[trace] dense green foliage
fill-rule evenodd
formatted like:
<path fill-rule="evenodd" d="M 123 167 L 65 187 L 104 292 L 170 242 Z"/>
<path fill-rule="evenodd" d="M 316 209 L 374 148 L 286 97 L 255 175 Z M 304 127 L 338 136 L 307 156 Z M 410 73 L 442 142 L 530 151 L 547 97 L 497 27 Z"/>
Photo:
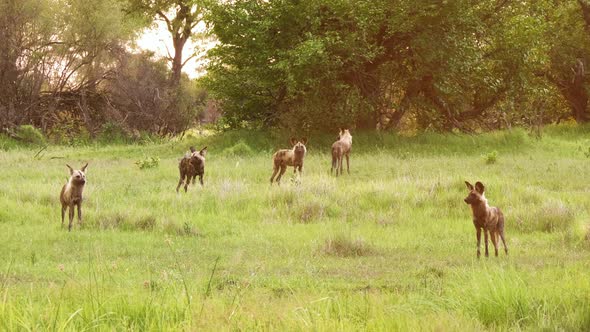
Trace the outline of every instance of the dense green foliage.
<path fill-rule="evenodd" d="M 570 117 L 581 123 L 588 120 L 587 99 L 584 66 L 590 59 L 590 36 L 585 17 L 587 6 L 583 0 L 559 2 L 551 1 L 458 0 L 454 1 L 408 0 L 387 1 L 301 0 L 271 1 L 241 1 L 221 2 L 211 8 L 209 19 L 219 43 L 211 52 L 206 85 L 222 104 L 228 125 L 280 126 L 294 128 L 331 128 L 343 126 L 396 128 L 404 118 L 419 128 L 475 130 L 520 125 L 538 125 Z"/>
<path fill-rule="evenodd" d="M 331 135 L 311 136 L 301 185 L 294 184 L 289 171 L 281 187 L 269 187 L 272 150 L 287 146 L 287 137 L 252 131 L 161 144 L 70 147 L 49 146 L 42 158 L 33 160 L 37 147 L 15 147 L 0 154 L 0 283 L 0 330 L 10 330 L 269 330 L 553 330 L 584 331 L 590 329 L 590 227 L 587 185 L 590 169 L 585 153 L 590 145 L 587 127 L 550 127 L 539 141 L 520 130 L 497 132 L 477 136 L 424 134 L 411 138 L 370 133 L 354 134 L 351 176 L 329 177 Z M 462 201 L 467 193 L 463 180 L 484 181 L 489 202 L 505 211 L 509 256 L 475 259 L 475 234 L 469 207 Z M 85 224 L 69 233 L 59 225 L 59 192 L 69 173 L 64 163 L 77 167 L 90 161 L 84 208 Z M 187 193 L 175 194 L 178 159 L 192 146 L 209 146 L 204 188 L 192 185 Z M 148 156 L 161 158 L 159 167 L 140 170 L 134 163 Z M 497 162 L 487 165 L 480 155 L 497 150 Z M 222 151 L 237 146 L 251 154 L 227 154 Z"/>
<path fill-rule="evenodd" d="M 6 45 L 0 51 L 0 127 L 12 129 L 23 124 L 33 125 L 57 140 L 72 141 L 76 137 L 97 138 L 105 124 L 116 123 L 131 137 L 143 131 L 167 136 L 182 133 L 204 117 L 204 110 L 224 113 L 218 128 L 286 128 L 301 131 L 322 130 L 343 127 L 451 131 L 481 131 L 518 126 L 539 127 L 548 123 L 571 120 L 582 124 L 589 121 L 586 65 L 590 59 L 590 4 L 587 0 L 565 1 L 457 0 L 453 1 L 409 0 L 271 0 L 210 1 L 206 0 L 23 0 L 0 0 L 0 37 Z M 155 26 L 158 21 L 164 23 L 174 50 L 161 60 L 148 53 L 137 53 L 131 46 L 142 29 Z M 217 40 L 215 45 L 202 60 L 207 73 L 200 81 L 191 81 L 181 73 L 186 61 L 198 55 L 209 40 Z M 196 53 L 188 54 L 185 47 L 189 41 L 200 43 Z"/>

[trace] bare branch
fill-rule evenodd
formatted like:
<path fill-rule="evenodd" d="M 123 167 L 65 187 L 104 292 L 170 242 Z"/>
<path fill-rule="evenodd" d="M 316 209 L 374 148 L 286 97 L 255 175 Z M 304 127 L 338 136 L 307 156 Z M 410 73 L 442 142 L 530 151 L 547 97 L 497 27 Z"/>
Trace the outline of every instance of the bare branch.
<path fill-rule="evenodd" d="M 194 58 L 195 58 L 197 54 L 193 54 L 190 56 L 182 62 L 181 67 L 184 67 L 188 61 L 189 61 Z"/>
<path fill-rule="evenodd" d="M 172 24 L 169 18 L 160 10 L 156 12 L 165 22 L 167 26 L 169 32 L 173 33 L 174 32 Z"/>
<path fill-rule="evenodd" d="M 164 45 L 166 49 L 167 55 L 167 59 L 171 61 L 173 60 L 173 56 L 171 54 L 169 49 L 165 43 Z"/>

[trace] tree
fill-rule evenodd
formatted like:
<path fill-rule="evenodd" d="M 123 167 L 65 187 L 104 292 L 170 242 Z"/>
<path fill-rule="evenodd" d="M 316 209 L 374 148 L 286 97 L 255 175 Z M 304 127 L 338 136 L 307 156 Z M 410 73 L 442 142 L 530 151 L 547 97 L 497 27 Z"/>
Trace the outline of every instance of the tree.
<path fill-rule="evenodd" d="M 112 120 L 116 120 L 128 129 L 159 133 L 160 134 L 176 134 L 185 130 L 195 123 L 200 111 L 204 111 L 206 94 L 193 82 L 183 80 L 177 89 L 171 89 L 167 87 L 170 72 L 164 60 L 155 60 L 153 53 L 147 52 L 134 55 L 122 49 L 118 56 L 116 65 L 113 69 L 113 73 L 105 83 L 104 88 L 110 103 L 116 111 Z M 169 106 L 176 101 L 177 108 L 173 110 Z"/>
<path fill-rule="evenodd" d="M 278 1 L 241 1 L 223 2 L 213 7 L 208 18 L 219 41 L 217 47 L 209 53 L 211 60 L 205 82 L 220 101 L 226 114 L 235 125 L 244 120 L 269 125 L 324 128 L 344 125 L 373 128 L 385 117 L 389 127 L 394 127 L 410 112 L 416 117 L 420 126 L 444 130 L 459 129 L 470 130 L 468 123 L 482 119 L 486 113 L 498 106 L 516 86 L 525 83 L 520 77 L 529 77 L 527 63 L 532 60 L 529 50 L 539 48 L 534 44 L 539 35 L 539 29 L 534 27 L 538 20 L 527 11 L 527 3 L 502 0 L 471 1 L 465 0 L 435 2 L 428 0 L 367 1 L 318 0 Z"/>
<path fill-rule="evenodd" d="M 193 0 L 129 0 L 130 4 L 128 11 L 131 13 L 138 13 L 146 17 L 150 23 L 155 19 L 165 22 L 168 31 L 172 38 L 174 50 L 174 54 L 169 56 L 172 66 L 171 86 L 177 86 L 180 82 L 182 69 L 188 60 L 195 56 L 194 54 L 183 60 L 183 51 L 187 41 L 195 35 L 195 29 L 202 20 L 204 8 L 203 1 Z"/>
<path fill-rule="evenodd" d="M 538 72 L 557 87 L 571 111 L 571 116 L 579 123 L 584 123 L 590 121 L 590 115 L 588 111 L 588 82 L 586 78 L 586 66 L 590 60 L 590 4 L 584 0 L 580 0 L 576 2 L 548 3 L 544 9 L 549 25 L 545 35 L 548 45 L 548 55 L 550 59 L 549 66 L 544 70 Z"/>
<path fill-rule="evenodd" d="M 0 2 L 0 33 L 8 47 L 0 49 L 0 121 L 5 128 L 24 123 L 30 123 L 45 130 L 59 122 L 64 112 L 73 118 L 79 118 L 91 133 L 97 128 L 104 114 L 88 103 L 92 100 L 101 100 L 88 95 L 100 93 L 97 88 L 110 72 L 109 67 L 114 60 L 113 53 L 129 40 L 138 26 L 134 21 L 125 20 L 122 10 L 122 2 L 118 0 L 99 0 L 90 2 L 83 0 L 27 0 L 23 1 L 8 0 Z"/>
<path fill-rule="evenodd" d="M 12 127 L 23 122 L 26 118 L 25 110 L 30 109 L 41 90 L 47 71 L 45 60 L 48 48 L 55 43 L 55 36 L 56 32 L 50 5 L 44 1 L 22 0 L 6 0 L 0 2 L 0 39 L 3 44 L 0 48 L 0 127 L 5 128 Z"/>

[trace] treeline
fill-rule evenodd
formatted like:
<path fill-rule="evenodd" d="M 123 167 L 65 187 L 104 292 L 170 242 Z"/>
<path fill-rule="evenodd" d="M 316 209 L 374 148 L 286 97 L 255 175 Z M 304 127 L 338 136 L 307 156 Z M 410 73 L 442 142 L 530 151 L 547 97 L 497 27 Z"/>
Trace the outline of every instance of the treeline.
<path fill-rule="evenodd" d="M 590 58 L 590 2 L 542 0 L 357 0 L 244 0 L 224 1 L 188 0 L 0 0 L 0 127 L 9 133 L 19 125 L 32 124 L 50 137 L 93 136 L 115 127 L 127 133 L 147 132 L 162 135 L 177 134 L 196 124 L 209 105 L 216 104 L 224 114 L 218 122 L 220 128 L 255 127 L 279 127 L 301 130 L 332 129 L 340 126 L 387 129 L 410 128 L 418 129 L 476 131 L 518 126 L 534 126 L 563 121 L 589 122 L 587 81 L 585 68 Z M 159 59 L 150 53 L 136 53 L 131 46 L 141 31 L 157 21 L 165 22 L 173 46 L 168 57 Z M 184 52 L 186 42 L 202 37 L 199 23 L 217 43 L 207 54 L 206 76 L 192 81 L 182 71 L 185 61 L 195 55 Z"/>
<path fill-rule="evenodd" d="M 86 136 L 90 139 L 103 132 L 134 135 L 144 132 L 162 135 L 177 134 L 194 124 L 204 107 L 206 92 L 186 76 L 174 75 L 170 68 L 168 59 L 159 59 L 149 52 L 133 52 L 132 43 L 139 33 L 153 22 L 152 14 L 139 2 L 111 0 L 0 0 L 0 123 L 4 133 L 14 133 L 14 127 L 30 123 L 51 138 L 60 141 Z"/>
<path fill-rule="evenodd" d="M 345 126 L 388 129 L 408 124 L 421 129 L 474 131 L 520 125 L 534 126 L 571 119 L 581 123 L 589 121 L 586 65 L 590 59 L 590 5 L 587 1 L 517 0 L 285 0 L 281 1 L 238 1 L 222 2 L 212 6 L 209 18 L 219 44 L 211 53 L 206 86 L 221 103 L 228 123 L 234 127 L 246 121 L 264 126 L 287 126 L 295 128 L 330 128 Z"/>

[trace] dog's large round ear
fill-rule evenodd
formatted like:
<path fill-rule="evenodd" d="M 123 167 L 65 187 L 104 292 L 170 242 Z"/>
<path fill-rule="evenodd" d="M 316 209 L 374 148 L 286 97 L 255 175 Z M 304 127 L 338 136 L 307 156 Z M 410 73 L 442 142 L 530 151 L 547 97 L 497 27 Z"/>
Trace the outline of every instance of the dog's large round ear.
<path fill-rule="evenodd" d="M 474 186 L 467 181 L 465 181 L 465 183 L 468 189 L 470 190 L 474 190 Z"/>
<path fill-rule="evenodd" d="M 205 147 L 199 151 L 199 154 L 203 156 L 205 156 L 207 152 L 207 146 Z"/>
<path fill-rule="evenodd" d="M 301 140 L 301 142 L 305 145 L 307 145 L 308 141 L 307 137 L 303 137 Z"/>
<path fill-rule="evenodd" d="M 82 172 L 86 172 L 87 166 L 88 168 L 88 163 L 86 163 L 81 169 Z"/>
<path fill-rule="evenodd" d="M 192 145 L 189 149 L 191 153 L 197 152 L 196 151 L 196 150 Z"/>
<path fill-rule="evenodd" d="M 69 169 L 70 171 L 70 175 L 72 175 L 74 171 L 72 167 L 70 165 L 66 164 L 66 165 Z"/>
<path fill-rule="evenodd" d="M 476 191 L 477 191 L 481 194 L 483 194 L 485 190 L 485 186 L 482 184 L 484 183 L 482 183 L 478 181 L 477 183 L 476 181 L 475 187 Z"/>
<path fill-rule="evenodd" d="M 291 137 L 289 141 L 292 146 L 296 145 L 297 143 L 297 139 L 293 137 Z"/>

